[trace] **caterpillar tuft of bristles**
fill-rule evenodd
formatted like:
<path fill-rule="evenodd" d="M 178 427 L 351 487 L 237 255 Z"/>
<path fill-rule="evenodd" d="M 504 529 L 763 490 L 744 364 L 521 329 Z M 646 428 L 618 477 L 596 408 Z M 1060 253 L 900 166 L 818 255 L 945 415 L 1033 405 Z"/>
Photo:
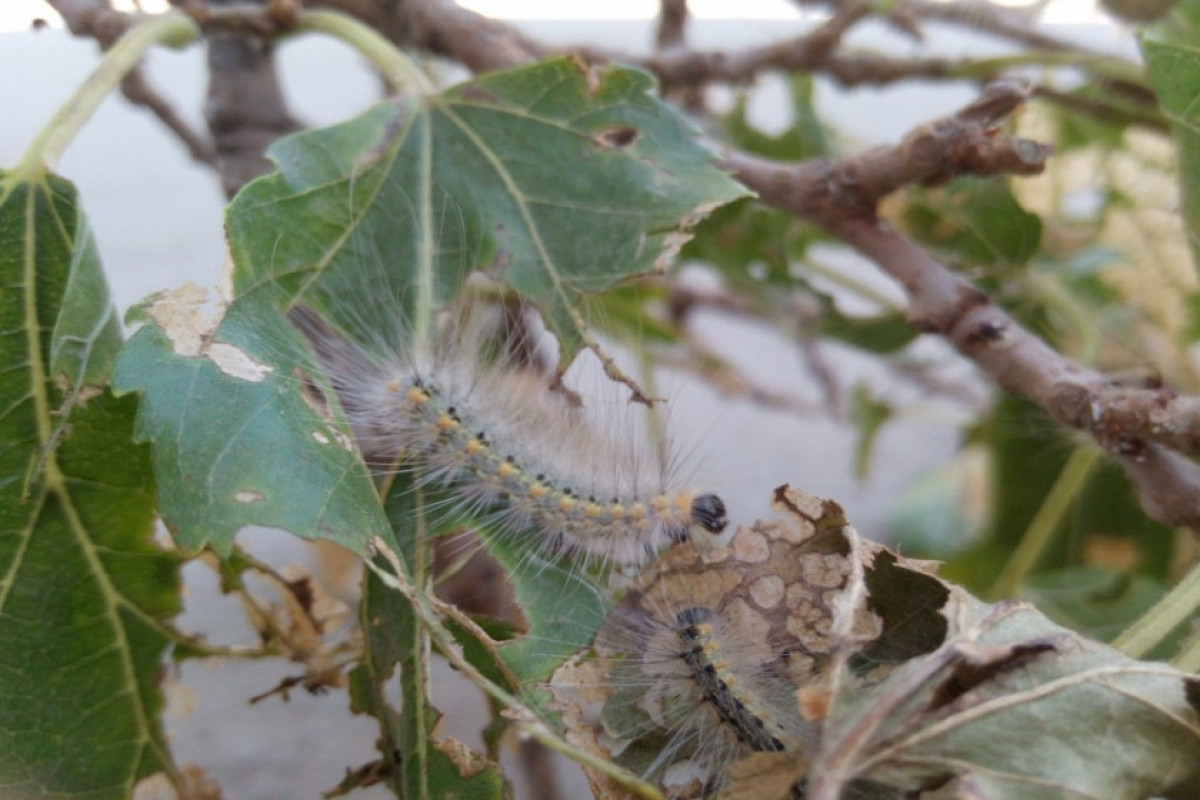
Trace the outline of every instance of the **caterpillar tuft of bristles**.
<path fill-rule="evenodd" d="M 679 799 L 717 796 L 734 787 L 733 770 L 743 764 L 773 765 L 779 796 L 802 797 L 807 762 L 822 720 L 835 642 L 835 619 L 852 619 L 850 631 L 867 642 L 879 635 L 881 623 L 867 607 L 844 607 L 845 592 L 855 581 L 853 537 L 835 505 L 781 486 L 774 506 L 784 517 L 743 526 L 724 544 L 683 543 L 672 547 L 637 575 L 599 629 L 591 650 L 555 673 L 549 685 L 564 708 L 574 707 L 588 729 L 619 763 L 658 785 L 666 796 Z M 735 782 L 744 789 L 746 776 L 739 772 Z"/>
<path fill-rule="evenodd" d="M 548 381 L 523 369 L 483 363 L 480 342 L 461 337 L 434 352 L 387 359 L 374 356 L 333 329 L 316 311 L 299 305 L 288 312 L 289 319 L 310 344 L 351 425 L 367 464 L 385 470 L 403 459 L 423 482 L 448 486 L 466 508 L 489 515 L 502 531 L 534 537 L 548 555 L 569 555 L 602 565 L 642 564 L 670 544 L 691 540 L 694 532 L 720 533 L 727 524 L 725 504 L 718 495 L 677 488 L 670 465 L 633 447 L 621 447 L 600 431 L 562 395 L 547 390 Z"/>

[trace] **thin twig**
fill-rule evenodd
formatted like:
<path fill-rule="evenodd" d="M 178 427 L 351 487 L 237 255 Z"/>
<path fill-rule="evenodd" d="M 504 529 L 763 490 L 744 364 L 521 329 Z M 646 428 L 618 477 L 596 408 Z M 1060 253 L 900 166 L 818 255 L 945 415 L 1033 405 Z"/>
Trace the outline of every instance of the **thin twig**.
<path fill-rule="evenodd" d="M 121 84 L 122 95 L 132 103 L 147 108 L 180 140 L 194 161 L 214 167 L 218 164 L 215 148 L 211 140 L 190 126 L 164 97 L 155 90 L 139 66 L 130 72 Z"/>

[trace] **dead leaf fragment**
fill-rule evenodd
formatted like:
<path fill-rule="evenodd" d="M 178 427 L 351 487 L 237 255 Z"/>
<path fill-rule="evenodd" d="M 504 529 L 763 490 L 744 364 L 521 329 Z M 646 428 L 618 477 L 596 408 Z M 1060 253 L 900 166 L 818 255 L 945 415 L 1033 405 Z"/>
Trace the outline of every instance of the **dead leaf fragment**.
<path fill-rule="evenodd" d="M 252 358 L 240 348 L 228 343 L 211 341 L 224 312 L 224 304 L 213 302 L 213 313 L 204 311 L 210 303 L 209 291 L 189 281 L 176 289 L 159 293 L 145 307 L 145 312 L 161 329 L 171 343 L 175 354 L 188 357 L 206 357 L 226 374 L 246 381 L 261 382 L 275 369 Z"/>
<path fill-rule="evenodd" d="M 453 737 L 447 737 L 435 742 L 434 747 L 447 756 L 452 761 L 462 777 L 467 778 L 474 776 L 490 766 L 486 756 Z"/>

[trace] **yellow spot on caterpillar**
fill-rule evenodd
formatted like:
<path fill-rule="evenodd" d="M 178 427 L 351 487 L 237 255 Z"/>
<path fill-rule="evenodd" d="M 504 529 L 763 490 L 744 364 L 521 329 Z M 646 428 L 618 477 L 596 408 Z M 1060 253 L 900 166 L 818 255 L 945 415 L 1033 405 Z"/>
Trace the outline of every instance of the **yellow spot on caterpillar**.
<path fill-rule="evenodd" d="M 661 514 L 666 511 L 669 506 L 670 502 L 668 497 L 664 495 L 657 495 L 651 502 L 652 507 L 656 513 Z"/>
<path fill-rule="evenodd" d="M 468 455 L 475 456 L 483 453 L 486 449 L 485 445 L 484 445 L 476 439 L 471 439 L 466 444 L 464 448 Z"/>
<path fill-rule="evenodd" d="M 520 470 L 514 465 L 506 461 L 499 464 L 496 470 L 497 475 L 503 479 L 511 478 L 519 474 Z"/>
<path fill-rule="evenodd" d="M 609 507 L 609 512 L 613 518 L 618 520 L 624 517 L 626 513 L 626 510 L 624 506 L 620 504 L 614 504 Z"/>
<path fill-rule="evenodd" d="M 630 516 L 636 520 L 641 520 L 645 518 L 647 510 L 644 504 L 640 503 L 635 503 L 630 510 Z"/>
<path fill-rule="evenodd" d="M 437 420 L 437 427 L 441 430 L 448 430 L 456 426 L 458 424 L 450 415 L 442 413 Z"/>
<path fill-rule="evenodd" d="M 410 387 L 406 394 L 406 400 L 410 405 L 419 406 L 429 401 L 429 394 L 415 387 Z M 388 383 L 388 391 L 397 391 L 400 387 L 399 383 L 394 380 Z"/>
<path fill-rule="evenodd" d="M 534 483 L 529 486 L 528 492 L 529 496 L 535 500 L 539 500 L 543 498 L 547 492 L 547 488 L 544 484 L 538 483 Z"/>
<path fill-rule="evenodd" d="M 570 512 L 576 505 L 576 501 L 570 497 L 564 495 L 559 501 L 559 509 L 564 512 Z"/>
<path fill-rule="evenodd" d="M 592 503 L 588 503 L 585 507 L 585 514 L 588 518 L 593 519 L 597 517 L 601 514 L 602 510 L 598 504 Z"/>

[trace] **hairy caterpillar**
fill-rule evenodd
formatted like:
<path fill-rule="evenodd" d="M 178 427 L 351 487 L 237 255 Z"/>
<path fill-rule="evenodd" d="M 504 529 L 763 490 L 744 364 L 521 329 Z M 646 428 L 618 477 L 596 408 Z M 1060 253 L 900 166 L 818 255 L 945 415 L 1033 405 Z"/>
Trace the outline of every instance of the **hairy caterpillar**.
<path fill-rule="evenodd" d="M 600 628 L 591 651 L 557 671 L 550 684 L 564 709 L 575 708 L 602 747 L 622 764 L 656 783 L 672 798 L 709 797 L 745 784 L 745 766 L 753 773 L 750 785 L 763 778 L 762 769 L 772 769 L 773 797 L 802 797 L 806 761 L 823 718 L 835 639 L 878 636 L 881 623 L 869 609 L 844 605 L 848 586 L 856 585 L 854 540 L 837 505 L 782 487 L 776 490 L 774 507 L 784 518 L 741 527 L 726 545 L 707 546 L 697 541 L 673 546 L 640 573 Z"/>
<path fill-rule="evenodd" d="M 602 564 L 628 565 L 644 562 L 669 544 L 688 540 L 695 528 L 718 534 L 726 525 L 726 507 L 719 496 L 674 487 L 670 464 L 608 440 L 563 398 L 546 390 L 546 382 L 507 365 L 484 365 L 479 342 L 460 335 L 449 337 L 452 344 L 403 358 L 384 358 L 372 355 L 337 332 L 311 308 L 295 306 L 288 317 L 308 341 L 348 417 L 365 459 L 373 466 L 390 466 L 402 455 L 414 460 L 419 481 L 450 487 L 466 508 L 487 513 L 503 530 L 535 536 L 546 553 L 571 555 Z"/>

